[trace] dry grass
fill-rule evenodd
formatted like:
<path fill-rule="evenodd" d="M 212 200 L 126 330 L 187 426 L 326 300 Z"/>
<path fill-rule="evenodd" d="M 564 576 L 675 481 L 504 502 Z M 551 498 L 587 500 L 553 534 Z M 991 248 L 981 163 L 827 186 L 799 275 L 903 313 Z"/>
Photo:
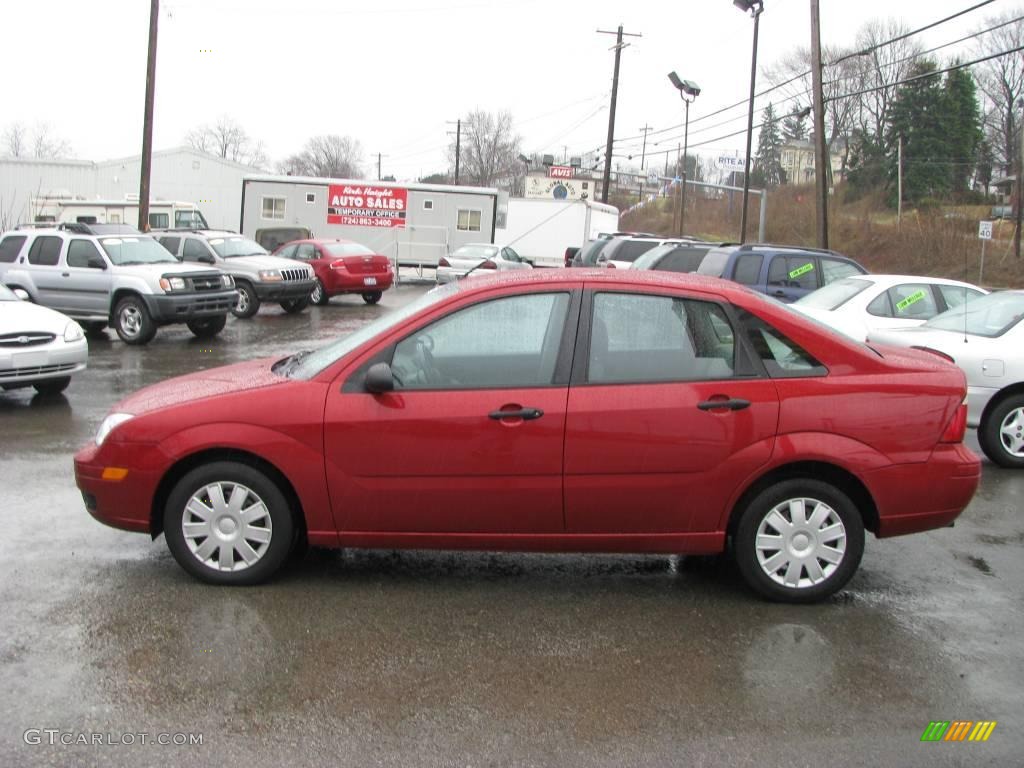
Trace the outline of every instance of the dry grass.
<path fill-rule="evenodd" d="M 948 206 L 925 212 L 905 211 L 901 225 L 897 225 L 895 212 L 885 207 L 880 199 L 863 199 L 849 204 L 836 195 L 830 206 L 830 247 L 855 259 L 873 272 L 932 275 L 978 282 L 981 242 L 977 237 L 978 222 L 988 214 L 988 206 Z M 770 191 L 768 199 L 766 241 L 809 246 L 815 245 L 814 188 L 806 186 L 787 186 Z M 709 199 L 697 194 L 687 201 L 687 233 L 718 241 L 738 241 L 740 225 L 740 194 L 736 193 L 734 198 Z M 994 239 L 986 244 L 984 276 L 981 282 L 991 287 L 1024 287 L 1024 262 L 1014 258 L 1012 250 L 1013 221 L 998 221 L 995 226 Z M 625 229 L 671 234 L 672 220 L 671 199 L 664 199 L 624 216 L 620 226 Z M 752 195 L 748 215 L 748 240 L 756 240 L 760 200 Z"/>

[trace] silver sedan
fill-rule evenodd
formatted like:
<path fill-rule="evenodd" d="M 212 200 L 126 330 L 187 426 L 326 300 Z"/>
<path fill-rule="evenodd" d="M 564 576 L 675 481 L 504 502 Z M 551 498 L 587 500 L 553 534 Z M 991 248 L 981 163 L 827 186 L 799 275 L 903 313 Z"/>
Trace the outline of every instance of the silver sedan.
<path fill-rule="evenodd" d="M 979 445 L 992 461 L 1004 467 L 1024 468 L 1024 321 L 1024 290 L 994 292 L 942 313 L 917 328 L 880 330 L 875 328 L 869 332 L 869 342 L 933 351 L 956 363 L 965 372 L 968 388 L 968 425 L 978 429 Z"/>
<path fill-rule="evenodd" d="M 437 284 L 448 283 L 478 271 L 485 274 L 485 270 L 515 270 L 532 269 L 532 265 L 516 253 L 511 247 L 489 244 L 468 244 L 459 248 L 449 255 L 440 259 L 436 271 Z"/>

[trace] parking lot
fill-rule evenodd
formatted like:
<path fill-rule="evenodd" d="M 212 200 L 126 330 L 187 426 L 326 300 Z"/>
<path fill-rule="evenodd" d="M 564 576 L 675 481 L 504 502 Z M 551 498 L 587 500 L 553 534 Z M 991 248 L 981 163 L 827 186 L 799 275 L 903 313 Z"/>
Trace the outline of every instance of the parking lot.
<path fill-rule="evenodd" d="M 313 550 L 267 586 L 239 589 L 208 587 L 189 578 L 173 561 L 163 541 L 103 527 L 87 515 L 74 483 L 71 459 L 116 400 L 148 384 L 189 371 L 316 346 L 419 296 L 426 287 L 402 284 L 373 307 L 352 296 L 291 316 L 269 305 L 251 320 L 232 320 L 215 340 L 197 340 L 182 326 L 165 327 L 147 347 L 128 347 L 111 332 L 90 342 L 89 368 L 58 398 L 33 398 L 33 389 L 0 393 L 4 535 L 0 536 L 0 593 L 5 611 L 0 644 L 0 765 L 302 764 L 307 765 L 1006 765 L 1020 762 L 1024 675 L 1024 510 L 1024 473 L 984 463 L 982 486 L 955 528 L 881 541 L 869 537 L 861 570 L 837 598 L 812 606 L 775 605 L 754 598 L 727 561 L 702 558 Z M 51 744 L 25 735 L 30 729 L 77 734 L 202 734 L 202 745 Z M 987 743 L 920 743 L 926 725 L 935 720 L 999 721 Z"/>

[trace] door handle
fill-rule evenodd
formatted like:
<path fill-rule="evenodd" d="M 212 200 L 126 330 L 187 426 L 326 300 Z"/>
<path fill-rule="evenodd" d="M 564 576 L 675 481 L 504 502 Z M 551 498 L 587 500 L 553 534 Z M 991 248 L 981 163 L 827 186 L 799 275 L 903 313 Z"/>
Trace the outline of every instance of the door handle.
<path fill-rule="evenodd" d="M 782 290 L 777 290 L 771 294 L 775 297 L 785 297 L 786 293 Z"/>
<path fill-rule="evenodd" d="M 69 277 L 71 273 L 67 272 L 62 272 L 62 276 L 65 277 Z"/>
<path fill-rule="evenodd" d="M 750 406 L 750 401 L 742 399 L 723 399 L 717 400 L 713 399 L 698 403 L 697 406 L 700 410 L 705 411 L 722 409 L 726 409 L 734 411 L 744 409 Z"/>
<path fill-rule="evenodd" d="M 537 419 L 543 416 L 543 410 L 536 408 L 522 408 L 517 410 L 497 410 L 490 413 L 489 418 L 496 420 L 500 420 L 513 418 L 517 418 L 528 421 Z"/>

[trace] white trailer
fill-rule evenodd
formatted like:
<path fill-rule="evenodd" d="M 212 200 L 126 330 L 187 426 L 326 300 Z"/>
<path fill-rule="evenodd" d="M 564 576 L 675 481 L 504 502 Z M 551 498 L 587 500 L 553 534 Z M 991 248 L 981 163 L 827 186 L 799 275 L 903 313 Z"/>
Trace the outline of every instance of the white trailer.
<path fill-rule="evenodd" d="M 254 175 L 243 178 L 240 232 L 254 238 L 260 230 L 305 227 L 317 238 L 340 238 L 354 241 L 390 258 L 396 267 L 435 268 L 439 259 L 466 243 L 494 242 L 498 191 L 492 188 L 305 177 Z"/>
<path fill-rule="evenodd" d="M 538 267 L 563 267 L 566 249 L 579 247 L 602 232 L 613 232 L 618 230 L 619 210 L 612 206 L 587 200 L 560 200 L 536 198 L 515 198 L 509 200 L 504 229 L 497 229 L 495 242 L 508 246 Z"/>
<path fill-rule="evenodd" d="M 134 226 L 138 225 L 139 205 L 137 194 L 121 200 L 109 199 L 80 199 L 49 197 L 38 197 L 31 200 L 31 220 L 35 223 L 52 223 L 77 222 L 89 224 L 100 223 L 122 223 Z M 181 228 L 207 228 L 207 222 L 201 211 L 194 203 L 181 201 L 151 200 L 149 208 L 149 228 L 154 229 Z"/>

